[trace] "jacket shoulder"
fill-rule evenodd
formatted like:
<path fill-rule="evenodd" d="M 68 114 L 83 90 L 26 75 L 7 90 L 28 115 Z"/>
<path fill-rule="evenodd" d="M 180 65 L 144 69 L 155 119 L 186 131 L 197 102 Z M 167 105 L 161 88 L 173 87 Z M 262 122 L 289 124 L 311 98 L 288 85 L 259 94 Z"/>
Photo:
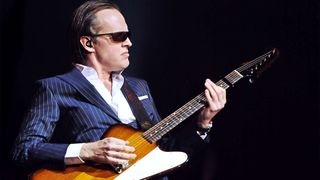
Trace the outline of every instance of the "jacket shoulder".
<path fill-rule="evenodd" d="M 147 83 L 147 81 L 143 79 L 138 78 L 129 76 L 124 76 L 124 78 L 128 81 L 139 83 Z"/>
<path fill-rule="evenodd" d="M 68 86 L 68 83 L 70 86 L 70 82 L 69 84 L 68 81 L 64 80 L 67 79 L 70 73 L 71 72 L 65 72 L 67 73 L 57 75 L 50 77 L 37 80 L 35 83 L 36 86 L 41 86 L 39 87 L 43 86 L 51 88 L 49 89 L 54 88 L 58 86 Z"/>
<path fill-rule="evenodd" d="M 148 84 L 146 80 L 134 77 L 126 76 L 124 76 L 125 79 L 131 87 L 142 88 L 147 88 L 148 90 Z"/>

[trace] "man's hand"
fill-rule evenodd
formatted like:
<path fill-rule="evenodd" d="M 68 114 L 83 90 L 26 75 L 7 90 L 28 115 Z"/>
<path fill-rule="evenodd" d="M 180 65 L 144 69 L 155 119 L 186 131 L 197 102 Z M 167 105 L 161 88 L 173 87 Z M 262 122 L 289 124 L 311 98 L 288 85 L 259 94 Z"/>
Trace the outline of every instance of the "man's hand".
<path fill-rule="evenodd" d="M 225 106 L 226 100 L 226 90 L 216 85 L 209 79 L 208 78 L 205 82 L 205 88 L 206 86 L 205 94 L 207 101 L 207 106 L 204 107 L 199 114 L 197 123 L 199 127 L 204 128 L 205 128 L 209 127 L 209 123 L 212 123 L 212 120 L 215 115 Z"/>
<path fill-rule="evenodd" d="M 128 160 L 136 158 L 136 154 L 133 154 L 134 150 L 135 150 L 134 147 L 128 146 L 128 142 L 120 139 L 111 137 L 108 137 L 101 140 L 95 142 L 87 143 L 83 145 L 80 152 L 80 156 L 84 161 L 88 160 L 100 163 L 108 164 L 113 165 L 125 164 L 129 161 Z"/>

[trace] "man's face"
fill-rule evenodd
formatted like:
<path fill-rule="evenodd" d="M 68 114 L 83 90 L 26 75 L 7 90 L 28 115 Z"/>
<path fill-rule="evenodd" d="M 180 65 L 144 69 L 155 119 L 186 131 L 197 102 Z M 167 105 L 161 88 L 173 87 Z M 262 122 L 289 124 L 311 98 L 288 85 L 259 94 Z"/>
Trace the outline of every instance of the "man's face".
<path fill-rule="evenodd" d="M 121 71 L 128 67 L 129 63 L 129 54 L 128 50 L 132 43 L 128 37 L 124 42 L 117 42 L 113 40 L 111 36 L 104 35 L 106 36 L 97 36 L 93 42 L 93 47 L 95 51 L 94 53 L 97 61 L 105 71 L 110 72 L 117 71 Z M 96 18 L 94 22 L 96 27 L 94 27 L 96 34 L 110 33 L 128 31 L 128 28 L 124 18 L 120 12 L 114 9 L 105 9 L 96 13 Z"/>

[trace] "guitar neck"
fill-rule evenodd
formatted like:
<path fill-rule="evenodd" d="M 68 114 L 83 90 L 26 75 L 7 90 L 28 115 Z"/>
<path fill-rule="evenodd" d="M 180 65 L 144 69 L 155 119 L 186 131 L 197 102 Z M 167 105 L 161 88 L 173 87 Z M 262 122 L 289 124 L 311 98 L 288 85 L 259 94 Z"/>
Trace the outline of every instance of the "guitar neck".
<path fill-rule="evenodd" d="M 171 130 L 186 119 L 196 112 L 206 104 L 206 100 L 204 92 L 201 93 L 181 107 L 164 119 L 143 133 L 142 137 L 151 143 L 155 143 Z M 231 85 L 232 86 L 246 75 L 249 74 L 249 76 L 255 72 L 258 68 L 260 66 L 266 62 L 270 57 L 277 53 L 276 48 L 270 51 L 241 66 L 230 73 L 220 80 L 215 83 L 217 85 L 227 90 Z"/>
<path fill-rule="evenodd" d="M 194 98 L 181 107 L 161 121 L 142 134 L 142 135 L 148 142 L 153 143 L 157 142 L 160 139 L 167 133 L 179 124 L 196 112 L 206 104 L 206 99 L 205 94 L 203 91 L 202 93 L 198 95 Z M 218 81 L 215 84 L 225 89 L 227 89 L 232 85 L 242 78 L 243 76 L 235 70 L 228 74 L 225 78 Z"/>

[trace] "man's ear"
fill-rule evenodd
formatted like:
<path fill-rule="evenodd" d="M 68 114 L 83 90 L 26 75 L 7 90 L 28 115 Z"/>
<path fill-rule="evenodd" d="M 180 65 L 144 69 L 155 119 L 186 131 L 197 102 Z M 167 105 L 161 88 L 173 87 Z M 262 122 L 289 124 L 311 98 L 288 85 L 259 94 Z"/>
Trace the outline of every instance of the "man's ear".
<path fill-rule="evenodd" d="M 93 47 L 93 43 L 90 37 L 86 36 L 81 36 L 80 41 L 80 42 L 84 49 L 85 49 L 89 52 L 93 52 L 95 51 Z"/>

